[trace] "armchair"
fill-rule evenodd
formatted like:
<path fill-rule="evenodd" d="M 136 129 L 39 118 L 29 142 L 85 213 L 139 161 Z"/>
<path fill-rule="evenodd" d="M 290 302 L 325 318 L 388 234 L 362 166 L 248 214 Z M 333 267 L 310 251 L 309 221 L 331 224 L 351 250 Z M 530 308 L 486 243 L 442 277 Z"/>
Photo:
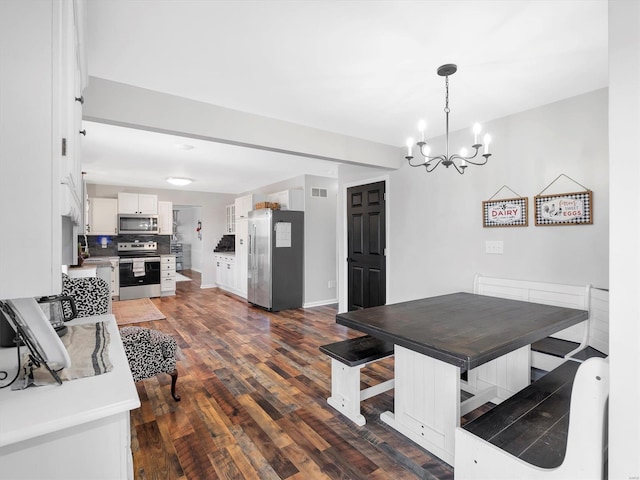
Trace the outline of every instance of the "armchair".
<path fill-rule="evenodd" d="M 175 355 L 177 348 L 177 343 L 171 336 L 156 330 L 140 327 L 130 326 L 120 328 L 120 333 L 133 378 L 135 382 L 155 376 L 160 373 L 166 373 L 172 376 L 171 394 L 175 401 L 180 401 L 180 396 L 175 392 L 178 375 Z"/>
<path fill-rule="evenodd" d="M 111 298 L 110 287 L 103 279 L 95 277 L 76 278 L 72 278 L 65 274 L 62 274 L 62 295 L 67 295 L 73 297 L 76 307 L 78 317 L 85 317 L 104 314 L 111 313 Z"/>

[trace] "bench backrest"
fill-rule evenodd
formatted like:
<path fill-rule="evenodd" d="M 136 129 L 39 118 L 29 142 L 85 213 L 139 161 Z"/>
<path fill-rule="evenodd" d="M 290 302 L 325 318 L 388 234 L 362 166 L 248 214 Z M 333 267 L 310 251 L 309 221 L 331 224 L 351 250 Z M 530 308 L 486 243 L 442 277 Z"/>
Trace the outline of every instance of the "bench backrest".
<path fill-rule="evenodd" d="M 609 359 L 591 358 L 582 363 L 576 374 L 571 395 L 568 433 L 566 454 L 561 468 L 565 467 L 565 474 L 560 478 L 603 478 L 604 452 L 606 445 L 607 401 L 609 394 Z"/>
<path fill-rule="evenodd" d="M 590 285 L 570 285 L 491 277 L 476 275 L 474 279 L 474 293 L 497 297 L 570 308 L 589 311 L 590 306 L 590 295 L 591 289 Z M 584 322 L 556 333 L 551 336 L 580 343 L 583 347 L 587 345 L 589 336 L 589 327 L 588 322 Z"/>
<path fill-rule="evenodd" d="M 594 348 L 608 355 L 609 353 L 609 294 L 608 290 L 593 288 L 591 290 L 591 298 L 589 328 L 589 345 Z"/>

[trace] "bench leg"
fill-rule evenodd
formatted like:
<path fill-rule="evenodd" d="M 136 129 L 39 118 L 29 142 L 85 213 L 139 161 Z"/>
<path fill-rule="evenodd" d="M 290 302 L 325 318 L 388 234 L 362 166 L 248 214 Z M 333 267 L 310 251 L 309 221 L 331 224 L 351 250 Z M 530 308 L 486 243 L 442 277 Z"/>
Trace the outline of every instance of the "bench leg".
<path fill-rule="evenodd" d="M 360 371 L 363 366 L 350 367 L 332 358 L 331 361 L 331 380 L 332 386 L 331 395 L 327 400 L 328 404 L 330 405 L 359 426 L 364 426 L 366 422 L 365 418 L 360 412 Z"/>

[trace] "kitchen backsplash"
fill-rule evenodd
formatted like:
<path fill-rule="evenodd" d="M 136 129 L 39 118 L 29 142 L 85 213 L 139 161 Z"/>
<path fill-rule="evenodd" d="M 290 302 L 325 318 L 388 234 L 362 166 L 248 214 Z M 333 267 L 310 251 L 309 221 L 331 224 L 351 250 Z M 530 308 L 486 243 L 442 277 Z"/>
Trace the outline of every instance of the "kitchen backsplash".
<path fill-rule="evenodd" d="M 133 242 L 137 240 L 142 241 L 156 241 L 158 245 L 158 254 L 170 254 L 170 236 L 166 235 L 115 235 L 111 236 L 107 235 L 86 235 L 90 257 L 113 256 L 118 256 L 117 247 L 117 242 Z M 85 245 L 85 235 L 78 235 L 78 242 L 83 248 Z"/>

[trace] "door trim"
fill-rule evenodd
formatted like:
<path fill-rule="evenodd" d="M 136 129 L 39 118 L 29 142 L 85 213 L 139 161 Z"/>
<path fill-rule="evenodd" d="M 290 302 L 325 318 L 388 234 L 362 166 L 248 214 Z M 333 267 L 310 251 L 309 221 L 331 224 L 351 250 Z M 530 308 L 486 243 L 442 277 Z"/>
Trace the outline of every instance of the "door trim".
<path fill-rule="evenodd" d="M 392 253 L 390 238 L 390 206 L 391 202 L 390 187 L 390 179 L 388 174 L 383 176 L 373 177 L 350 182 L 342 184 L 341 191 L 340 211 L 342 216 L 342 231 L 341 248 L 338 254 L 339 290 L 338 301 L 339 299 L 338 312 L 346 312 L 348 309 L 348 277 L 347 264 L 346 260 L 348 251 L 347 212 L 347 192 L 348 188 L 379 182 L 385 182 L 385 243 L 386 253 L 385 257 L 386 265 L 386 294 L 387 304 L 389 300 L 389 276 Z"/>

